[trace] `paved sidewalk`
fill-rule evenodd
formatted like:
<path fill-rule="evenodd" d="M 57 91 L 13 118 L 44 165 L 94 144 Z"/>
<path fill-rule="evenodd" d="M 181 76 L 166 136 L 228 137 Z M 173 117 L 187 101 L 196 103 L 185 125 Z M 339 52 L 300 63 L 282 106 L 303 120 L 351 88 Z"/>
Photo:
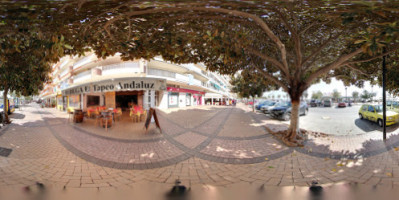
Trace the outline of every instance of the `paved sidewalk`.
<path fill-rule="evenodd" d="M 12 150 L 9 155 L 0 156 L 0 187 L 22 188 L 34 184 L 39 181 L 56 189 L 67 188 L 93 188 L 106 189 L 113 188 L 122 189 L 135 187 L 141 184 L 150 183 L 159 184 L 168 189 L 178 177 L 187 186 L 206 185 L 231 187 L 237 184 L 277 186 L 308 186 L 314 179 L 323 184 L 353 182 L 372 186 L 378 184 L 392 189 L 399 184 L 399 173 L 398 156 L 399 136 L 397 132 L 390 133 L 389 139 L 385 144 L 378 135 L 368 134 L 350 137 L 328 136 L 330 137 L 309 136 L 304 148 L 288 148 L 272 136 L 267 130 L 281 130 L 287 127 L 284 123 L 267 118 L 266 115 L 253 113 L 243 106 L 231 107 L 202 107 L 166 112 L 159 111 L 159 119 L 164 132 L 152 138 L 141 139 L 137 137 L 130 139 L 117 138 L 94 134 L 88 130 L 68 122 L 66 114 L 53 109 L 42 109 L 33 104 L 11 115 L 13 123 L 0 131 L 0 147 Z"/>

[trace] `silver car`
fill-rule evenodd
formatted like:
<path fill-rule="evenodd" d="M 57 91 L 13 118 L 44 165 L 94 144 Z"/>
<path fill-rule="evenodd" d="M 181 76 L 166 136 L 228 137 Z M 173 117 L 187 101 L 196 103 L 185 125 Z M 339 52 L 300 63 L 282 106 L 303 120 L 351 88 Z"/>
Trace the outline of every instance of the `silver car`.
<path fill-rule="evenodd" d="M 271 110 L 276 106 L 276 102 L 268 102 L 260 108 L 261 112 L 263 112 L 264 114 L 268 114 L 270 113 L 270 109 Z"/>

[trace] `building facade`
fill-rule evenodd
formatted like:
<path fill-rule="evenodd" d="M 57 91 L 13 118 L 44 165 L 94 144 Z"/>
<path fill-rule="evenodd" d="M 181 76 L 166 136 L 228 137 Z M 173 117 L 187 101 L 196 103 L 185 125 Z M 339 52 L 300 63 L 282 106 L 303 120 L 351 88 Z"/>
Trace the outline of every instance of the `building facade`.
<path fill-rule="evenodd" d="M 105 106 L 109 108 L 121 107 L 122 109 L 126 109 L 134 105 L 142 106 L 145 110 L 151 107 L 164 108 L 168 108 L 217 104 L 228 104 L 229 100 L 233 98 L 230 92 L 229 78 L 218 74 L 207 71 L 205 66 L 201 64 L 182 64 L 180 65 L 165 61 L 160 58 L 155 58 L 149 61 L 141 59 L 130 61 L 122 61 L 118 54 L 112 57 L 105 59 L 97 58 L 94 53 L 91 53 L 83 57 L 64 57 L 57 63 L 53 65 L 52 78 L 52 82 L 46 84 L 40 96 L 44 101 L 56 107 L 57 109 L 66 111 L 78 108 L 85 110 L 89 107 L 96 106 Z"/>

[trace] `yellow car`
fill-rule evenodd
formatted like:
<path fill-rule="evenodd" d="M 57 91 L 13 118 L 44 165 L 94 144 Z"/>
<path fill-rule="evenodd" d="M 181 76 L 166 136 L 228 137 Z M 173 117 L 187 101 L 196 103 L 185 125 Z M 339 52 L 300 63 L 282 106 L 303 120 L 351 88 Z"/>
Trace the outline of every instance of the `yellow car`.
<path fill-rule="evenodd" d="M 366 104 L 362 106 L 359 111 L 359 115 L 360 119 L 367 119 L 374 122 L 377 122 L 379 126 L 383 127 L 383 116 L 382 105 L 372 105 Z M 392 125 L 398 122 L 399 118 L 399 114 L 395 112 L 391 111 L 387 111 L 386 114 L 386 124 L 387 126 Z"/>

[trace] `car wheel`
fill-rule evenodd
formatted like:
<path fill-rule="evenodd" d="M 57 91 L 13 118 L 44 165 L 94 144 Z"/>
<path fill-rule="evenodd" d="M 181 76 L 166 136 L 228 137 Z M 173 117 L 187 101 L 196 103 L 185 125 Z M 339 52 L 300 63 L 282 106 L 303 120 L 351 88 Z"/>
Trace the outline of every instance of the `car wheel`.
<path fill-rule="evenodd" d="M 359 114 L 359 118 L 362 119 L 364 119 L 362 114 Z"/>
<path fill-rule="evenodd" d="M 289 121 L 291 117 L 291 113 L 287 113 L 285 114 L 284 114 L 283 118 L 285 121 Z"/>
<path fill-rule="evenodd" d="M 381 127 L 383 127 L 383 121 L 380 119 L 378 119 L 378 125 Z"/>

